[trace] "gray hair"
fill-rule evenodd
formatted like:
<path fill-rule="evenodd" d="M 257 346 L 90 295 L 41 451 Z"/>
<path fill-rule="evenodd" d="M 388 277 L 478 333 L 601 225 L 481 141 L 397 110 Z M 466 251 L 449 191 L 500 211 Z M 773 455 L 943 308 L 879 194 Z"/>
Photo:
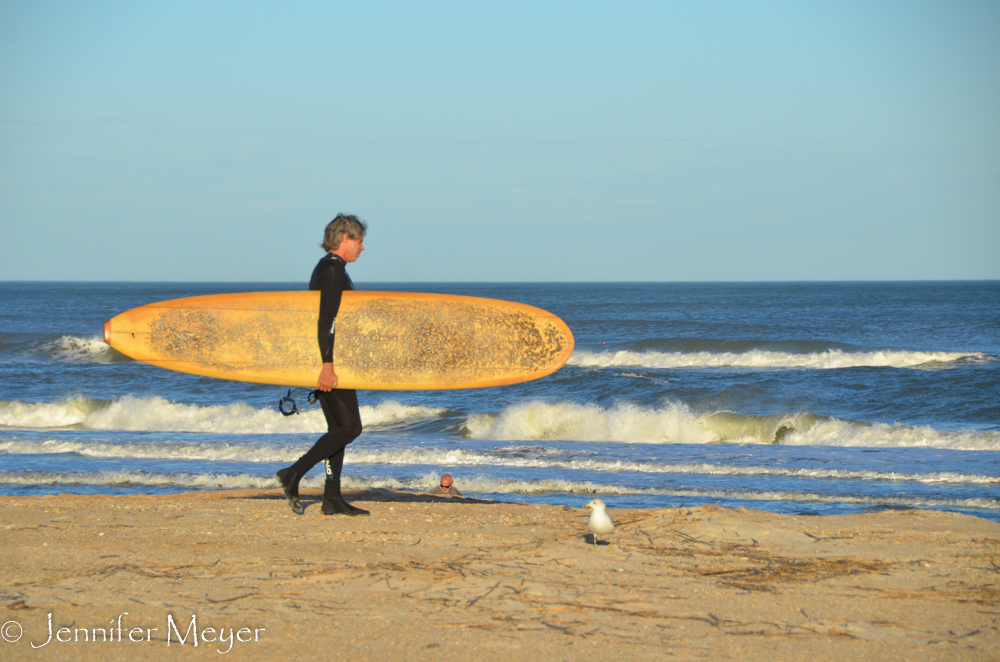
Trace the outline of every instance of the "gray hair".
<path fill-rule="evenodd" d="M 345 235 L 354 240 L 361 239 L 366 235 L 367 229 L 367 224 L 353 215 L 339 214 L 325 227 L 324 239 L 320 246 L 328 251 L 336 251 L 340 246 Z"/>

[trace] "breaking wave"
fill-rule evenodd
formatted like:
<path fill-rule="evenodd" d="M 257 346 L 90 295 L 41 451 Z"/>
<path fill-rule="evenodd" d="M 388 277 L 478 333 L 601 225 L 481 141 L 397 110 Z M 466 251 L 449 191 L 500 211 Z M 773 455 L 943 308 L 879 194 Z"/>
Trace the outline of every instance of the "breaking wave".
<path fill-rule="evenodd" d="M 533 401 L 512 406 L 499 413 L 473 413 L 466 417 L 461 432 L 469 438 L 499 441 L 564 441 L 630 443 L 734 443 L 856 447 L 914 447 L 965 450 L 1000 450 L 1000 431 L 971 430 L 943 431 L 926 426 L 858 422 L 804 413 L 763 416 L 752 416 L 723 411 L 697 415 L 681 403 L 655 409 L 623 403 L 606 408 L 595 405 Z M 243 403 L 224 405 L 179 404 L 158 397 L 142 398 L 126 396 L 115 400 L 72 398 L 55 402 L 0 401 L 0 427 L 18 429 L 76 429 L 114 431 L 243 434 L 315 434 L 324 432 L 327 424 L 319 407 L 286 418 L 273 408 L 258 409 Z M 360 407 L 363 425 L 369 429 L 388 428 L 449 415 L 446 408 L 405 405 L 391 400 L 376 405 Z M 262 455 L 283 462 L 293 450 L 277 451 L 273 448 Z"/>
<path fill-rule="evenodd" d="M 74 363 L 105 363 L 130 362 L 134 360 L 117 351 L 97 337 L 83 338 L 71 336 L 63 336 L 57 340 L 43 344 L 41 348 L 42 353 L 57 360 Z"/>
<path fill-rule="evenodd" d="M 609 408 L 592 405 L 533 401 L 513 406 L 498 414 L 472 414 L 466 419 L 464 431 L 470 438 L 490 440 L 531 440 L 636 443 L 737 443 L 824 446 L 945 448 L 957 450 L 1000 450 L 1000 432 L 975 430 L 941 431 L 928 427 L 848 421 L 808 413 L 766 416 L 751 416 L 722 411 L 697 416 L 681 403 L 661 408 L 645 408 L 628 404 L 619 404 Z"/>
<path fill-rule="evenodd" d="M 26 429 L 69 428 L 81 429 L 156 432 L 186 432 L 248 434 L 287 433 L 321 433 L 326 431 L 326 421 L 319 407 L 286 417 L 275 409 L 256 409 L 247 404 L 213 405 L 182 404 L 168 401 L 159 397 L 141 398 L 125 396 L 111 401 L 82 398 L 72 398 L 55 402 L 28 403 L 17 401 L 0 401 L 0 427 Z M 387 401 L 375 406 L 360 407 L 363 426 L 373 428 L 390 426 L 441 416 L 446 409 L 405 405 L 392 401 Z"/>
<path fill-rule="evenodd" d="M 651 369 L 712 368 L 777 369 L 835 369 L 861 367 L 920 368 L 971 360 L 987 360 L 984 353 L 952 352 L 872 351 L 868 352 L 846 352 L 837 348 L 813 353 L 792 353 L 776 351 L 754 350 L 739 353 L 727 352 L 643 352 L 627 350 L 608 352 L 575 351 L 566 365 L 595 368 L 630 368 L 637 367 Z"/>
<path fill-rule="evenodd" d="M 203 442 L 187 443 L 182 441 L 111 443 L 102 441 L 50 440 L 39 441 L 27 440 L 0 441 L 0 455 L 30 454 L 45 455 L 76 454 L 86 458 L 101 459 L 166 460 L 190 460 L 220 462 L 259 463 L 295 462 L 312 443 L 294 444 L 238 444 Z"/>

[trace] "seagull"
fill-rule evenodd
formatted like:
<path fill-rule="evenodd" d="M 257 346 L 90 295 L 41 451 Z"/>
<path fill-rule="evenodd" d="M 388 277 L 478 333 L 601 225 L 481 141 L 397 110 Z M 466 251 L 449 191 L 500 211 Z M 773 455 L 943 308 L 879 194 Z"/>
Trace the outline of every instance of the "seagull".
<path fill-rule="evenodd" d="M 593 535 L 595 551 L 597 546 L 598 535 L 609 535 L 615 531 L 615 525 L 613 521 L 606 511 L 606 505 L 601 499 L 595 499 L 586 504 L 586 507 L 590 507 L 592 511 L 587 524 L 589 530 Z"/>

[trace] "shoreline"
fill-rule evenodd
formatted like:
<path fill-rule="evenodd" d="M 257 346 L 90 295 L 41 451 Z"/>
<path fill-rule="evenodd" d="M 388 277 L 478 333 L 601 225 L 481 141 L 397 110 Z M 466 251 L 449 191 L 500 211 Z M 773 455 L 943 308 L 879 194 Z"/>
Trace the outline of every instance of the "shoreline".
<path fill-rule="evenodd" d="M 905 510 L 853 515 L 796 516 L 710 506 L 656 510 L 608 508 L 618 527 L 612 542 L 594 547 L 586 530 L 587 509 L 442 497 L 391 490 L 344 490 L 347 499 L 373 512 L 370 517 L 324 517 L 319 514 L 319 490 L 303 490 L 306 514 L 294 516 L 278 490 L 261 489 L 130 496 L 80 495 L 0 497 L 0 580 L 4 627 L 22 629 L 18 641 L 0 641 L 5 659 L 163 659 L 182 649 L 203 655 L 205 648 L 250 659 L 271 659 L 288 653 L 335 659 L 411 659 L 444 656 L 460 659 L 600 659 L 677 657 L 746 656 L 783 660 L 817 656 L 851 659 L 996 659 L 1000 653 L 1000 523 L 945 511 Z"/>

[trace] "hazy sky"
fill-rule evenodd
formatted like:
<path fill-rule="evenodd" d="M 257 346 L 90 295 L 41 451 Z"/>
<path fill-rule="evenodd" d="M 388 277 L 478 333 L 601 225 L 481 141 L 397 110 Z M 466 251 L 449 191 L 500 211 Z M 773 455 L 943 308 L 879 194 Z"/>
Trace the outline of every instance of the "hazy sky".
<path fill-rule="evenodd" d="M 598 2 L 60 2 L 0 0 L 0 280 L 126 280 L 305 281 L 318 257 L 323 226 L 339 211 L 356 213 L 370 223 L 367 251 L 350 270 L 356 281 L 474 281 L 1000 279 L 1000 2 L 991 1 Z"/>

